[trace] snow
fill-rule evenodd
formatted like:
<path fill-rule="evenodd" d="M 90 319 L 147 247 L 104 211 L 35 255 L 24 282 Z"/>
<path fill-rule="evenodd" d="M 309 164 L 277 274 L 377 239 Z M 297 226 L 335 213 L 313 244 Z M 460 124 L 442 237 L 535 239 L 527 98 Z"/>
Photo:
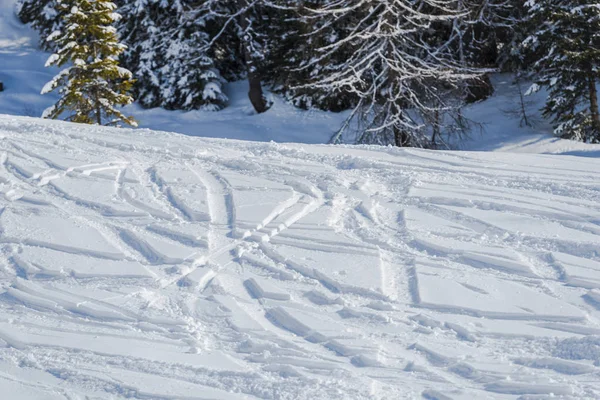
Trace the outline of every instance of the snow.
<path fill-rule="evenodd" d="M 441 152 L 362 146 L 323 146 L 347 114 L 297 110 L 273 94 L 270 112 L 255 116 L 247 98 L 245 81 L 225 86 L 231 105 L 221 112 L 145 110 L 134 104 L 125 110 L 141 122 L 142 129 L 130 130 L 77 125 L 23 117 L 38 116 L 57 99 L 39 92 L 58 70 L 43 67 L 49 55 L 37 50 L 37 35 L 17 22 L 13 14 L 14 0 L 0 0 L 0 79 L 7 89 L 0 94 L 0 393 L 15 399 L 365 399 L 600 399 L 600 174 L 599 147 L 550 137 L 551 127 L 538 118 L 545 91 L 531 95 L 535 128 L 520 127 L 518 119 L 505 113 L 518 99 L 510 76 L 494 75 L 496 95 L 467 109 L 466 116 L 485 124 L 485 133 L 460 144 L 461 152 Z M 202 139 L 192 135 L 244 140 Z"/>
<path fill-rule="evenodd" d="M 478 152 L 434 152 L 409 149 L 269 143 L 197 138 L 171 133 L 75 125 L 62 122 L 2 115 L 0 124 L 0 389 L 15 399 L 53 398 L 370 399 L 453 399 L 598 398 L 600 318 L 599 159 L 573 156 Z"/>

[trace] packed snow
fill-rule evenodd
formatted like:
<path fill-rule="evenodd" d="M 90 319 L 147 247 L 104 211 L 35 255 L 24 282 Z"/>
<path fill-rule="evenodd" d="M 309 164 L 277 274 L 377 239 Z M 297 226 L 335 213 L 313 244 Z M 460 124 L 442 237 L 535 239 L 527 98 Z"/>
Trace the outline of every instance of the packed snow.
<path fill-rule="evenodd" d="M 0 97 L 0 398 L 17 399 L 394 399 L 597 399 L 600 389 L 600 147 L 550 137 L 551 127 L 539 117 L 543 91 L 527 100 L 534 128 L 523 127 L 511 111 L 518 97 L 511 75 L 495 75 L 495 96 L 464 111 L 484 128 L 456 146 L 471 152 L 435 152 L 395 148 L 310 145 L 327 142 L 347 115 L 297 110 L 274 94 L 269 112 L 256 116 L 247 98 L 245 81 L 225 86 L 231 104 L 221 112 L 145 110 L 134 104 L 125 111 L 139 119 L 142 129 L 130 130 L 83 126 L 23 117 L 37 116 L 57 98 L 39 93 L 58 70 L 43 67 L 49 55 L 37 49 L 37 35 L 15 19 L 14 0 L 0 0 L 0 79 L 6 88 Z M 191 136 L 252 140 L 264 143 L 199 138 Z"/>
<path fill-rule="evenodd" d="M 0 242 L 0 392 L 12 399 L 107 399 L 130 398 L 177 399 L 488 399 L 599 398 L 600 392 L 600 160 L 582 157 L 479 152 L 433 152 L 409 149 L 262 143 L 197 138 L 151 131 L 94 127 L 0 115 Z"/>

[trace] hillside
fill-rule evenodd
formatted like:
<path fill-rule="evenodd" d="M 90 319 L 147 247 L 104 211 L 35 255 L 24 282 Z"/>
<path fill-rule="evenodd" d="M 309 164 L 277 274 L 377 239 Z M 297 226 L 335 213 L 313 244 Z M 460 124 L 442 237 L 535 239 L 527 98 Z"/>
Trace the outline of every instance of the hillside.
<path fill-rule="evenodd" d="M 100 399 L 137 398 L 168 399 L 486 399 L 597 398 L 600 357 L 600 160 L 580 157 L 466 152 L 435 152 L 368 147 L 340 147 L 210 140 L 157 132 L 91 127 L 0 115 L 0 242 L 0 393 L 10 393 L 10 399 Z"/>
<path fill-rule="evenodd" d="M 348 114 L 298 110 L 273 93 L 273 108 L 256 116 L 247 98 L 245 81 L 227 84 L 228 107 L 219 112 L 142 109 L 137 103 L 125 110 L 139 119 L 141 129 L 132 130 L 76 125 L 34 118 L 57 99 L 52 94 L 41 96 L 39 91 L 58 70 L 43 67 L 48 55 L 38 49 L 38 36 L 14 17 L 15 0 L 0 0 L 0 79 L 6 87 L 0 96 L 0 396 L 16 400 L 199 399 L 288 399 L 292 400 L 389 399 L 469 400 L 474 399 L 598 399 L 600 391 L 600 147 L 554 138 L 539 111 L 546 93 L 527 98 L 534 128 L 523 127 L 512 111 L 518 99 L 511 75 L 493 75 L 496 93 L 486 101 L 469 106 L 464 114 L 483 128 L 455 146 L 466 151 L 440 152 L 368 146 L 323 146 Z"/>

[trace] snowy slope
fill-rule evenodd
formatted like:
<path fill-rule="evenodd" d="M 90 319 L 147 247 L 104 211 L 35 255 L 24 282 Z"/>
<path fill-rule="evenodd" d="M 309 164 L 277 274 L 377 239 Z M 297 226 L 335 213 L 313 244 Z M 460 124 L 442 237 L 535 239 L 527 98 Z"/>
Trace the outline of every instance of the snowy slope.
<path fill-rule="evenodd" d="M 575 155 L 589 157 L 600 157 L 600 145 L 590 145 L 579 142 L 557 138 L 552 134 L 553 128 L 550 121 L 542 117 L 541 110 L 545 105 L 546 91 L 542 90 L 536 94 L 525 98 L 527 114 L 532 123 L 532 127 L 521 125 L 520 116 L 511 114 L 521 106 L 517 87 L 512 74 L 497 74 L 491 77 L 496 91 L 491 98 L 468 107 L 465 111 L 465 115 L 470 119 L 481 125 L 483 132 L 475 124 L 468 139 L 456 147 L 464 150 L 518 152 L 523 153 L 535 153 Z M 522 91 L 529 89 L 530 83 L 522 82 Z"/>
<path fill-rule="evenodd" d="M 466 152 L 433 152 L 386 148 L 292 145 L 202 139 L 173 134 L 100 128 L 0 115 L 0 392 L 12 399 L 109 399 L 132 398 L 175 399 L 496 399 L 599 398 L 600 387 L 600 160 L 578 157 Z"/>

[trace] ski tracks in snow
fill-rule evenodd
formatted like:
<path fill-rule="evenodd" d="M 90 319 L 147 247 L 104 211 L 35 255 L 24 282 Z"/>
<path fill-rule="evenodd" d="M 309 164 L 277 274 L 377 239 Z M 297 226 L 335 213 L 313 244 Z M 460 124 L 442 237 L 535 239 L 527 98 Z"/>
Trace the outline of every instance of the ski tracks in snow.
<path fill-rule="evenodd" d="M 0 123 L 0 231 L 0 390 L 21 390 L 24 397 L 69 398 L 205 398 L 384 399 L 415 398 L 440 399 L 565 397 L 592 398 L 599 396 L 598 379 L 600 320 L 600 212 L 597 161 L 561 157 L 431 152 L 409 150 L 263 144 L 192 139 L 176 135 L 94 128 L 5 117 Z"/>

